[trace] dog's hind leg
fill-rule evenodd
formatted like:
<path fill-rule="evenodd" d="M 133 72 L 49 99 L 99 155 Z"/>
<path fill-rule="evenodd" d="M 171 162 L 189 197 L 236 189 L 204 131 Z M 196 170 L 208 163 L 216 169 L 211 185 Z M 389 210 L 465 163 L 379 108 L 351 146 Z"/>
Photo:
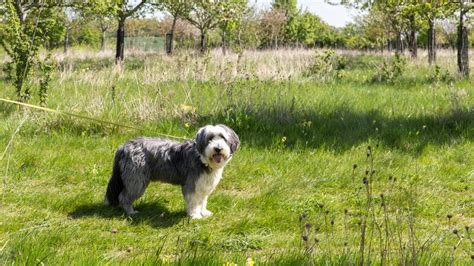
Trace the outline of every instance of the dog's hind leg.
<path fill-rule="evenodd" d="M 134 210 L 133 207 L 133 202 L 135 201 L 143 195 L 149 183 L 149 181 L 145 181 L 145 179 L 135 178 L 131 180 L 127 180 L 125 187 L 120 194 L 119 197 L 120 204 L 125 211 L 129 215 L 138 213 L 138 211 Z"/>

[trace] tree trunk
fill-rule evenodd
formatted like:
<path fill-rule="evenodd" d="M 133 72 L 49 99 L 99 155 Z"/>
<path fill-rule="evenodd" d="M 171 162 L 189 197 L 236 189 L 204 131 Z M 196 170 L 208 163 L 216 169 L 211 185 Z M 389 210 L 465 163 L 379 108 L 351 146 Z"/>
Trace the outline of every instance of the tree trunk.
<path fill-rule="evenodd" d="M 434 63 L 436 63 L 436 39 L 435 32 L 434 21 L 433 19 L 429 19 L 428 24 L 429 24 L 428 35 L 428 57 L 429 63 L 430 65 Z"/>
<path fill-rule="evenodd" d="M 101 40 L 100 49 L 102 52 L 105 48 L 105 33 L 106 31 L 102 29 L 101 30 Z"/>
<path fill-rule="evenodd" d="M 396 51 L 397 53 L 401 53 L 403 52 L 402 41 L 402 35 L 400 31 L 398 33 L 397 31 L 396 44 Z"/>
<path fill-rule="evenodd" d="M 205 53 L 207 48 L 206 45 L 207 47 L 206 40 L 206 32 L 205 30 L 201 30 L 200 46 L 200 50 L 203 55 Z"/>
<path fill-rule="evenodd" d="M 241 30 L 240 26 L 239 26 L 237 34 L 237 40 L 239 48 L 243 47 L 242 46 L 241 35 Z"/>
<path fill-rule="evenodd" d="M 417 58 L 417 41 L 416 28 L 415 17 L 413 13 L 411 16 L 410 14 L 409 20 L 410 30 L 408 34 L 409 37 L 408 38 L 409 43 L 408 44 L 410 48 L 409 49 L 411 53 L 411 57 L 413 58 Z"/>
<path fill-rule="evenodd" d="M 66 54 L 68 52 L 69 40 L 69 30 L 66 26 L 65 33 L 63 44 L 63 52 Z"/>
<path fill-rule="evenodd" d="M 226 33 L 227 32 L 223 31 L 221 36 L 222 40 L 222 50 L 224 57 L 226 54 L 226 47 L 227 49 L 226 45 L 227 47 L 226 40 Z"/>
<path fill-rule="evenodd" d="M 464 77 L 468 77 L 469 75 L 468 41 L 468 34 L 466 26 L 464 24 L 464 15 L 462 1 L 461 2 L 461 7 L 460 18 L 458 27 L 457 46 L 457 55 L 458 67 L 459 71 Z"/>
<path fill-rule="evenodd" d="M 413 58 L 417 58 L 417 40 L 416 31 L 415 29 L 411 29 L 410 33 L 411 51 L 411 57 Z"/>
<path fill-rule="evenodd" d="M 174 16 L 172 26 L 170 31 L 167 35 L 166 33 L 166 52 L 168 55 L 172 55 L 173 51 L 173 45 L 175 28 L 176 26 L 177 16 Z"/>
<path fill-rule="evenodd" d="M 388 33 L 387 40 L 387 47 L 389 54 L 392 50 L 392 44 L 391 35 L 392 34 Z"/>
<path fill-rule="evenodd" d="M 124 58 L 124 53 L 125 33 L 125 22 L 126 18 L 124 17 L 120 17 L 118 21 L 117 37 L 116 44 L 116 49 L 115 62 L 116 64 L 120 64 L 123 62 Z"/>

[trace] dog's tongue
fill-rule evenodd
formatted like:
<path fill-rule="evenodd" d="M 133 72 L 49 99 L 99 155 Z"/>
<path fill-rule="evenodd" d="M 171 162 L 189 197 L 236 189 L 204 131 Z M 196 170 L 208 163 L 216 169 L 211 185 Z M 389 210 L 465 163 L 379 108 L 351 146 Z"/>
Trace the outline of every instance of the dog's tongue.
<path fill-rule="evenodd" d="M 217 163 L 220 163 L 223 157 L 221 154 L 215 154 L 212 156 L 213 160 Z"/>

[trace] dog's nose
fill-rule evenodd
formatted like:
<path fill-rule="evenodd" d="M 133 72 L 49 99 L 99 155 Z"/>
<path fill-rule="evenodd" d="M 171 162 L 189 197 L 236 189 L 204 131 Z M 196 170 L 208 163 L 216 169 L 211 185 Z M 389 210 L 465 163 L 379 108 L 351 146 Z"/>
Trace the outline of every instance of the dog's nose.
<path fill-rule="evenodd" d="M 222 148 L 216 147 L 214 149 L 218 154 L 221 150 L 222 152 Z"/>

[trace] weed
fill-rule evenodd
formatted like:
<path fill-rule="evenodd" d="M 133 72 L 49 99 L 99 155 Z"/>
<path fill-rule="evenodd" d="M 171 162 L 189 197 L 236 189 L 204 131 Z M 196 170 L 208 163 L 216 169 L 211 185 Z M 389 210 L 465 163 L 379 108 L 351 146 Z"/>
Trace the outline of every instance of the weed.
<path fill-rule="evenodd" d="M 324 50 L 323 52 L 317 51 L 313 59 L 313 63 L 308 68 L 305 72 L 304 76 L 310 77 L 318 81 L 322 82 L 326 82 L 331 80 L 334 78 L 339 78 L 342 72 L 341 72 L 345 67 L 346 63 L 346 59 L 342 56 L 338 54 L 333 50 Z"/>
<path fill-rule="evenodd" d="M 406 64 L 407 66 L 406 60 L 404 56 L 396 53 L 391 60 L 387 61 L 383 61 L 381 65 L 377 67 L 378 71 L 372 78 L 372 82 L 384 82 L 393 83 L 397 81 L 403 74 L 406 69 Z"/>

